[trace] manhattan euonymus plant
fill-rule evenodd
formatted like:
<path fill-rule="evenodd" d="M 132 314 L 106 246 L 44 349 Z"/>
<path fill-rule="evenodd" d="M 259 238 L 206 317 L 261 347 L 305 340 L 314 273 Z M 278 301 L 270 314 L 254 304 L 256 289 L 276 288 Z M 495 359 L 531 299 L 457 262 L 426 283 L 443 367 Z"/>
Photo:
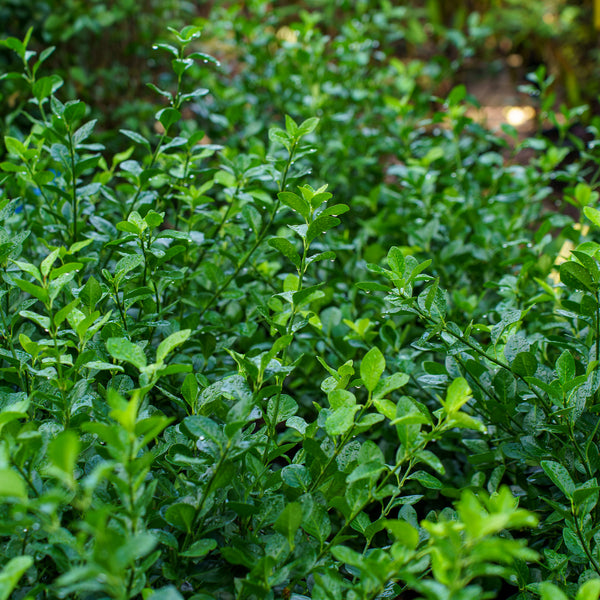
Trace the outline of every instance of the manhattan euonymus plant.
<path fill-rule="evenodd" d="M 301 115 L 299 94 L 316 93 L 314 88 L 295 88 L 309 70 L 276 74 L 292 110 L 256 128 L 256 138 L 239 139 L 249 125 L 232 121 L 230 135 L 211 139 L 186 110 L 208 113 L 207 125 L 224 122 L 212 111 L 219 102 L 203 84 L 214 79 L 218 61 L 201 51 L 200 28 L 187 26 L 154 47 L 169 59 L 173 74 L 150 88 L 159 95 L 154 131 L 104 131 L 83 102 L 61 96 L 63 80 L 43 70 L 52 50 L 32 51 L 31 34 L 1 42 L 21 59 L 23 71 L 9 74 L 30 100 L 16 108 L 5 136 L 0 182 L 0 369 L 0 598 L 233 599 L 363 599 L 411 597 L 445 600 L 496 598 L 599 598 L 597 413 L 600 273 L 598 245 L 562 219 L 548 217 L 534 234 L 524 226 L 541 215 L 530 207 L 508 218 L 506 197 L 525 206 L 531 191 L 544 188 L 556 164 L 536 162 L 521 170 L 502 166 L 499 139 L 466 118 L 466 90 L 454 87 L 434 121 L 447 120 L 448 128 L 431 133 L 416 68 L 390 63 L 406 94 L 398 99 L 389 94 L 376 109 L 400 158 L 367 198 L 322 180 L 320 166 L 339 154 L 324 125 L 341 122 L 351 105 L 339 99 L 319 117 Z M 576 247 L 559 269 L 560 284 L 552 284 L 553 261 L 543 258 L 559 244 L 548 232 L 560 225 Z M 571 198 L 597 226 L 594 186 L 577 181 Z M 354 69 L 365 62 L 351 57 L 354 31 L 334 46 Z M 237 82 L 231 87 L 241 98 L 267 101 Z M 373 101 L 378 97 L 358 70 L 353 79 Z M 290 66 L 303 59 L 302 49 L 288 44 Z M 501 248 L 506 251 L 499 268 L 487 259 Z M 317 70 L 320 78 L 337 77 L 336 70 Z M 325 62 L 328 45 L 320 37 L 319 54 Z"/>

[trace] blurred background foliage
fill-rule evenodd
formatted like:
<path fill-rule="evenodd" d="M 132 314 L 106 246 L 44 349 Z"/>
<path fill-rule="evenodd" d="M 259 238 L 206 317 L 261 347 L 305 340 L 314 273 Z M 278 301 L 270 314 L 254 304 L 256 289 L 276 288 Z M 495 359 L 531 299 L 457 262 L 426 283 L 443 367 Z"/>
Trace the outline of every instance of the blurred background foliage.
<path fill-rule="evenodd" d="M 596 103 L 600 84 L 599 11 L 596 0 L 539 0 L 532 2 L 517 0 L 459 0 L 450 3 L 439 0 L 415 0 L 408 2 L 392 2 L 388 0 L 249 0 L 245 2 L 165 0 L 4 0 L 0 5 L 0 18 L 4 35 L 22 38 L 29 27 L 33 27 L 34 48 L 57 47 L 47 66 L 65 80 L 65 96 L 77 97 L 109 114 L 116 121 L 137 129 L 135 120 L 150 120 L 152 112 L 143 102 L 148 95 L 146 82 L 155 80 L 157 74 L 169 72 L 165 67 L 166 56 L 157 57 L 151 48 L 153 42 L 166 36 L 166 26 L 180 27 L 185 24 L 204 24 L 207 36 L 214 38 L 215 46 L 227 40 L 234 43 L 233 51 L 242 64 L 252 56 L 252 44 L 265 44 L 263 59 L 274 58 L 278 46 L 269 42 L 269 37 L 286 35 L 282 27 L 297 23 L 312 24 L 315 30 L 328 38 L 324 43 L 333 44 L 344 28 L 352 27 L 378 51 L 367 59 L 395 58 L 439 61 L 446 56 L 452 64 L 439 66 L 446 77 L 461 77 L 470 69 L 492 73 L 504 68 L 519 68 L 519 75 L 545 63 L 556 78 L 559 97 L 571 104 L 583 102 Z M 5 120 L 17 108 L 21 98 L 17 84 L 2 90 L 2 114 Z M 11 70 L 14 55 L 4 48 L 0 54 L 0 73 Z M 438 72 L 432 83 L 439 85 L 442 73 Z M 313 56 L 314 62 L 327 57 Z M 229 61 L 226 68 L 236 70 Z"/>
<path fill-rule="evenodd" d="M 63 78 L 65 97 L 78 97 L 122 126 L 137 129 L 151 126 L 153 112 L 146 99 L 151 95 L 145 83 L 168 77 L 167 56 L 152 51 L 152 43 L 166 36 L 166 26 L 180 27 L 185 24 L 203 24 L 217 54 L 227 59 L 222 75 L 234 76 L 244 65 L 253 68 L 257 82 L 277 69 L 272 63 L 281 63 L 282 40 L 291 45 L 303 30 L 306 36 L 320 36 L 321 44 L 311 49 L 310 68 L 324 68 L 336 58 L 329 53 L 340 37 L 354 33 L 354 43 L 361 46 L 357 60 L 378 61 L 420 59 L 432 63 L 424 67 L 420 82 L 450 87 L 473 70 L 493 75 L 504 69 L 516 71 L 518 80 L 542 63 L 556 79 L 559 100 L 573 105 L 583 102 L 597 104 L 600 83 L 599 12 L 596 0 L 540 0 L 526 3 L 519 0 L 459 0 L 451 3 L 440 0 L 415 0 L 407 3 L 387 0 L 249 0 L 245 2 L 163 0 L 4 0 L 0 5 L 0 17 L 4 35 L 22 38 L 29 27 L 33 27 L 33 47 L 40 50 L 49 46 L 57 46 L 46 67 Z M 4 129 L 17 119 L 19 104 L 25 96 L 19 86 L 22 81 L 2 86 L 1 107 Z M 14 69 L 14 54 L 3 48 L 0 54 L 0 73 Z M 340 70 L 349 53 L 336 47 Z M 104 128 L 110 129 L 105 117 Z"/>

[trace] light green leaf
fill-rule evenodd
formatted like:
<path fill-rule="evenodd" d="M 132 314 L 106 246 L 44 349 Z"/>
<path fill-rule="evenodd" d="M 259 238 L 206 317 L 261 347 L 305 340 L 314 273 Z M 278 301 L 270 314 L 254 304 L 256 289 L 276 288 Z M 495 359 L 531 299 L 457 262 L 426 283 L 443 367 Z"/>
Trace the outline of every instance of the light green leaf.
<path fill-rule="evenodd" d="M 89 361 L 82 366 L 85 368 L 96 370 L 105 370 L 122 372 L 125 370 L 122 366 L 102 361 Z"/>
<path fill-rule="evenodd" d="M 151 593 L 147 598 L 144 594 L 143 600 L 184 600 L 184 598 L 174 585 L 170 585 L 161 588 Z M 189 556 L 185 553 L 180 553 L 181 556 Z M 197 600 L 202 600 L 201 598 Z"/>
<path fill-rule="evenodd" d="M 120 132 L 128 137 L 137 143 L 141 144 L 149 150 L 150 150 L 150 145 L 149 141 L 140 134 L 136 132 L 131 130 L 121 129 Z"/>
<path fill-rule="evenodd" d="M 286 114 L 285 116 L 285 120 L 286 130 L 289 135 L 293 137 L 297 137 L 298 130 L 298 126 L 294 120 L 290 115 Z"/>
<path fill-rule="evenodd" d="M 379 473 L 385 469 L 385 465 L 382 465 L 380 461 L 374 460 L 376 461 L 371 461 L 358 465 L 348 476 L 346 480 L 348 484 L 359 480 L 375 478 L 379 475 Z"/>
<path fill-rule="evenodd" d="M 23 574 L 34 564 L 33 557 L 24 555 L 12 558 L 4 567 L 0 573 L 0 600 L 8 600 Z M 0 479 L 2 476 L 0 473 Z"/>
<path fill-rule="evenodd" d="M 387 257 L 388 266 L 389 266 L 391 270 L 398 274 L 402 275 L 404 271 L 404 267 L 405 259 L 403 254 L 399 247 L 394 246 L 389 249 Z"/>
<path fill-rule="evenodd" d="M 592 223 L 598 227 L 600 227 L 600 210 L 587 206 L 585 206 L 583 210 L 585 215 Z"/>
<path fill-rule="evenodd" d="M 382 415 L 391 420 L 395 419 L 396 413 L 396 404 L 390 400 L 385 399 L 381 399 L 375 398 L 373 403 L 377 411 Z"/>
<path fill-rule="evenodd" d="M 543 581 L 539 586 L 539 591 L 541 595 L 541 600 L 569 600 L 568 596 L 559 588 L 555 585 L 547 581 Z"/>
<path fill-rule="evenodd" d="M 199 388 L 197 380 L 194 374 L 190 372 L 185 378 L 182 385 L 182 394 L 184 398 L 190 407 L 194 408 L 197 399 Z"/>
<path fill-rule="evenodd" d="M 328 393 L 328 401 L 333 411 L 342 407 L 353 407 L 356 403 L 356 398 L 354 394 L 347 390 L 339 389 L 335 389 Z"/>
<path fill-rule="evenodd" d="M 372 347 L 367 353 L 362 360 L 360 367 L 360 372 L 361 378 L 366 389 L 370 392 L 374 391 L 386 367 L 386 362 L 384 357 L 380 350 L 376 347 Z"/>
<path fill-rule="evenodd" d="M 278 532 L 285 536 L 288 541 L 291 550 L 293 550 L 295 546 L 294 540 L 296 532 L 300 526 L 302 519 L 302 506 L 297 502 L 292 502 L 287 504 L 274 523 L 273 528 Z"/>
<path fill-rule="evenodd" d="M 41 273 L 44 277 L 48 277 L 47 276 L 54 263 L 58 257 L 60 252 L 59 248 L 54 249 L 41 263 L 40 268 Z"/>
<path fill-rule="evenodd" d="M 301 137 L 310 133 L 315 130 L 319 122 L 319 117 L 312 117 L 307 119 L 298 127 L 296 135 L 299 137 Z"/>
<path fill-rule="evenodd" d="M 575 600 L 598 600 L 600 596 L 600 579 L 591 579 L 585 582 L 579 589 L 576 596 Z"/>
<path fill-rule="evenodd" d="M 445 410 L 448 415 L 458 411 L 471 397 L 471 390 L 465 378 L 459 377 L 452 382 L 448 388 L 444 404 Z"/>
<path fill-rule="evenodd" d="M 6 149 L 10 155 L 17 156 L 21 156 L 25 153 L 26 149 L 22 142 L 15 138 L 9 136 L 5 136 L 4 139 Z"/>
<path fill-rule="evenodd" d="M 113 338 L 108 339 L 106 343 L 106 347 L 110 355 L 117 360 L 128 362 L 141 370 L 148 364 L 144 352 L 140 347 L 124 338 Z"/>
<path fill-rule="evenodd" d="M 327 418 L 325 424 L 325 429 L 330 436 L 341 435 L 345 434 L 352 426 L 354 422 L 354 415 L 360 408 L 360 406 L 357 405 L 353 406 L 344 406 L 333 411 Z"/>
<path fill-rule="evenodd" d="M 451 427 L 471 429 L 486 433 L 486 426 L 479 420 L 463 412 L 456 412 L 448 418 L 447 425 Z"/>
<path fill-rule="evenodd" d="M 364 560 L 361 554 L 350 548 L 346 546 L 338 545 L 331 548 L 331 552 L 337 560 L 349 565 L 354 566 L 358 566 L 363 564 Z"/>
<path fill-rule="evenodd" d="M 42 328 L 47 331 L 50 329 L 51 325 L 50 318 L 41 315 L 32 311 L 23 310 L 18 313 L 23 317 L 31 320 L 37 324 Z"/>
<path fill-rule="evenodd" d="M 160 364 L 164 362 L 164 360 L 169 353 L 178 346 L 184 343 L 189 337 L 191 333 L 191 329 L 185 329 L 173 333 L 160 343 L 157 349 L 156 358 L 156 362 Z"/>
<path fill-rule="evenodd" d="M 575 376 L 576 370 L 575 365 L 575 361 L 569 350 L 564 350 L 556 362 L 556 371 L 561 384 L 568 384 Z"/>
<path fill-rule="evenodd" d="M 17 474 L 17 472 L 9 468 L 0 469 L 0 498 L 5 497 L 11 497 L 26 498 L 27 494 L 24 480 Z"/>
<path fill-rule="evenodd" d="M 412 550 L 413 550 L 417 547 L 419 540 L 419 533 L 414 527 L 405 521 L 401 520 L 396 520 L 386 519 L 384 522 L 386 529 L 392 534 L 396 541 L 401 543 L 404 546 Z"/>
<path fill-rule="evenodd" d="M 41 301 L 44 303 L 48 303 L 49 295 L 47 290 L 28 281 L 20 278 L 14 278 L 13 280 L 16 285 L 22 290 Z"/>
<path fill-rule="evenodd" d="M 404 386 L 410 379 L 409 375 L 404 373 L 395 373 L 390 376 L 381 379 L 376 386 L 373 392 L 373 398 L 382 398 L 391 392 Z"/>
<path fill-rule="evenodd" d="M 65 474 L 71 479 L 73 478 L 73 473 L 81 447 L 80 439 L 76 432 L 72 430 L 65 430 L 57 435 L 50 443 L 48 449 L 48 456 L 51 466 Z"/>
<path fill-rule="evenodd" d="M 440 489 L 444 486 L 441 481 L 432 475 L 424 471 L 418 471 L 411 474 L 408 478 L 413 479 L 417 481 L 426 488 L 431 489 Z"/>

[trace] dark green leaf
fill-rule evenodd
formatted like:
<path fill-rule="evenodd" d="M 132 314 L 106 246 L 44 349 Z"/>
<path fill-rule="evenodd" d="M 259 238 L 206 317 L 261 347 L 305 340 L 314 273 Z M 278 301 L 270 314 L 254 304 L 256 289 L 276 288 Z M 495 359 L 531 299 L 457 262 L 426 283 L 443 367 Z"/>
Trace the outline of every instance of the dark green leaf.
<path fill-rule="evenodd" d="M 310 207 L 307 201 L 302 197 L 292 192 L 283 191 L 278 193 L 278 197 L 282 204 L 287 206 L 298 213 L 307 221 L 308 221 L 310 214 Z"/>
<path fill-rule="evenodd" d="M 519 352 L 515 357 L 511 363 L 511 367 L 515 373 L 524 377 L 530 377 L 536 374 L 537 368 L 537 361 L 532 353 L 528 352 Z"/>
<path fill-rule="evenodd" d="M 544 460 L 540 463 L 544 471 L 552 481 L 563 493 L 567 498 L 571 499 L 575 490 L 575 485 L 566 468 L 556 461 Z"/>
<path fill-rule="evenodd" d="M 281 237 L 277 237 L 269 239 L 268 244 L 279 251 L 292 262 L 292 263 L 298 270 L 301 265 L 301 260 L 300 256 L 291 242 L 285 238 Z"/>
<path fill-rule="evenodd" d="M 562 283 L 569 288 L 577 290 L 587 290 L 592 291 L 594 287 L 592 279 L 589 273 L 583 266 L 576 262 L 572 261 L 566 261 L 560 265 L 560 278 Z"/>
<path fill-rule="evenodd" d="M 170 505 L 165 512 L 164 517 L 168 524 L 186 533 L 190 533 L 192 528 L 196 512 L 193 506 L 185 503 L 180 502 Z"/>

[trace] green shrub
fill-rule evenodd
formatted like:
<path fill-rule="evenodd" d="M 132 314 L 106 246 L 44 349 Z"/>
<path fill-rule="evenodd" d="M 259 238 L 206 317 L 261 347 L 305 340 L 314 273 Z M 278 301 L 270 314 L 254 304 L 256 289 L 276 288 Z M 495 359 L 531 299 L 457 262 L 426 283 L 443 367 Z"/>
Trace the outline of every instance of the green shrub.
<path fill-rule="evenodd" d="M 32 100 L 22 108 L 31 126 L 3 137 L 7 155 L 0 165 L 0 322 L 1 330 L 0 439 L 1 595 L 19 598 L 257 598 L 374 599 L 411 594 L 432 599 L 569 597 L 598 600 L 600 589 L 597 540 L 597 359 L 600 340 L 598 247 L 572 219 L 541 210 L 556 176 L 567 182 L 566 193 L 594 225 L 600 225 L 595 184 L 584 183 L 585 164 L 598 164 L 595 142 L 583 146 L 575 169 L 561 166 L 562 150 L 536 137 L 523 144 L 540 151 L 529 165 L 508 165 L 504 158 L 506 141 L 475 124 L 465 113 L 470 100 L 461 85 L 434 102 L 415 81 L 424 65 L 406 68 L 381 57 L 383 71 L 394 68 L 401 85 L 380 103 L 364 78 L 360 27 L 330 45 L 305 17 L 304 38 L 276 56 L 268 88 L 290 96 L 275 110 L 243 113 L 244 103 L 267 106 L 262 84 L 252 88 L 250 70 L 232 84 L 238 102 L 219 120 L 220 96 L 190 82 L 212 57 L 197 50 L 200 27 L 171 30 L 175 41 L 156 45 L 172 59 L 173 74 L 155 90 L 167 104 L 156 112 L 156 134 L 122 128 L 115 153 L 94 141 L 96 122 L 84 101 L 58 99 L 60 77 L 42 75 L 45 55 L 28 53 L 29 37 L 3 40 L 24 64 L 22 82 Z M 315 44 L 314 85 L 333 85 L 328 67 L 338 66 L 374 103 L 373 114 L 333 126 L 354 100 L 343 95 L 317 118 L 301 110 L 302 77 L 309 78 L 308 43 Z M 378 126 L 369 161 L 348 145 L 354 127 Z M 183 118 L 189 105 L 198 105 L 213 138 L 220 123 L 232 133 L 221 145 L 210 143 L 197 121 Z M 560 267 L 561 283 L 552 283 L 555 259 L 567 239 L 578 247 Z M 295 82 L 290 70 L 303 65 Z"/>

